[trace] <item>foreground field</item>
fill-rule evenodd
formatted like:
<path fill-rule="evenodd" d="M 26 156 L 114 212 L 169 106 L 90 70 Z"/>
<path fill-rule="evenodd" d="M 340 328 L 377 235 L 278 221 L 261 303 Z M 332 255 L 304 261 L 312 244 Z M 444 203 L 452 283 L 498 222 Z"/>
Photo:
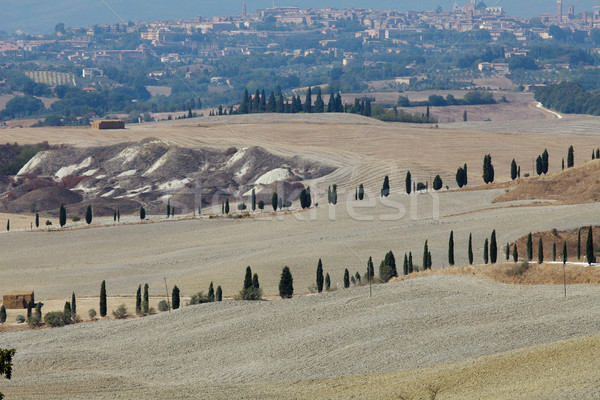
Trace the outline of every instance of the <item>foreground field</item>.
<path fill-rule="evenodd" d="M 426 278 L 375 286 L 370 299 L 368 286 L 283 301 L 248 303 L 231 301 L 190 307 L 141 319 L 83 324 L 64 328 L 2 334 L 3 346 L 17 348 L 12 381 L 3 382 L 3 390 L 10 399 L 103 398 L 295 398 L 424 398 L 428 388 L 441 389 L 439 398 L 487 398 L 587 399 L 598 395 L 598 338 L 584 338 L 600 333 L 598 327 L 600 294 L 595 286 L 575 286 L 566 301 L 559 287 L 549 286 L 513 287 L 465 277 Z M 546 345 L 575 338 L 584 339 Z"/>

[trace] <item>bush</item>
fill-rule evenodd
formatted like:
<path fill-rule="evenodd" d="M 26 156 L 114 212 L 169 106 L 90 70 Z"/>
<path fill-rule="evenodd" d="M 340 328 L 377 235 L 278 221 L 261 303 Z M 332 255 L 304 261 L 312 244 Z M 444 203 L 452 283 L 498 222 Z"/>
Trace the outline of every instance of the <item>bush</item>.
<path fill-rule="evenodd" d="M 28 322 L 28 324 L 30 328 L 34 328 L 40 325 L 41 323 L 41 318 L 37 315 L 32 315 Z"/>
<path fill-rule="evenodd" d="M 18 315 L 16 318 L 16 322 L 20 324 L 20 323 L 24 323 L 25 321 L 25 317 L 22 315 Z"/>
<path fill-rule="evenodd" d="M 159 311 L 164 312 L 169 311 L 169 307 L 166 301 L 165 300 L 161 300 L 158 304 L 158 307 Z"/>
<path fill-rule="evenodd" d="M 114 317 L 118 319 L 124 319 L 128 317 L 127 310 L 125 304 L 121 304 L 117 309 L 112 311 Z"/>
<path fill-rule="evenodd" d="M 77 222 L 81 220 L 82 219 L 78 216 L 76 215 L 72 217 L 72 221 L 75 222 Z"/>
<path fill-rule="evenodd" d="M 262 297 L 262 289 L 260 288 L 251 287 L 241 290 L 240 292 L 239 297 L 239 299 L 244 300 L 260 300 Z"/>
<path fill-rule="evenodd" d="M 50 312 L 45 315 L 44 318 L 44 322 L 48 325 L 52 327 L 60 327 L 65 325 L 63 316 L 63 312 L 53 311 L 55 312 Z"/>
<path fill-rule="evenodd" d="M 49 220 L 48 219 L 45 223 L 46 226 L 51 226 L 52 224 L 53 223 Z"/>
<path fill-rule="evenodd" d="M 209 302 L 208 297 L 201 292 L 199 292 L 191 297 L 190 302 L 189 304 L 192 305 L 201 304 Z"/>
<path fill-rule="evenodd" d="M 96 318 L 97 313 L 95 309 L 90 309 L 88 312 L 88 316 L 89 316 L 91 320 L 95 320 Z"/>

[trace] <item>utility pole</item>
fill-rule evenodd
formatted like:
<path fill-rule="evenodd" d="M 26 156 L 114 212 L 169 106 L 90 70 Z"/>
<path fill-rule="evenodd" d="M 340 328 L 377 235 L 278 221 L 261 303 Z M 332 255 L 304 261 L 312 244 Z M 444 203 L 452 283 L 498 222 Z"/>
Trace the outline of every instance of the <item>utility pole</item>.
<path fill-rule="evenodd" d="M 164 276 L 165 287 L 166 291 L 166 296 L 168 307 L 169 313 L 171 310 L 171 309 L 169 297 L 168 289 L 167 285 L 166 276 Z"/>

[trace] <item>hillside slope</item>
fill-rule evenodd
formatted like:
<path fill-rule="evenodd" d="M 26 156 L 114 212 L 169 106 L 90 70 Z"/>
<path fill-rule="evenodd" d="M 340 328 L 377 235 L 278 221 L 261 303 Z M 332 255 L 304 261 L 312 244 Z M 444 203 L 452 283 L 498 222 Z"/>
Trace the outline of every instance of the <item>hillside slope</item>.
<path fill-rule="evenodd" d="M 12 380 L 3 383 L 3 392 L 11 399 L 49 399 L 62 397 L 99 399 L 108 398 L 245 398 L 292 398 L 299 397 L 309 380 L 398 372 L 470 360 L 516 349 L 600 333 L 597 286 L 577 286 L 572 289 L 566 302 L 559 287 L 546 286 L 512 287 L 466 277 L 431 277 L 373 287 L 373 298 L 369 299 L 369 287 L 364 287 L 282 301 L 248 303 L 231 301 L 189 307 L 140 319 L 82 324 L 65 328 L 6 333 L 2 335 L 3 347 L 17 347 Z M 383 389 L 380 382 L 353 387 L 353 393 L 343 392 L 347 384 L 341 383 L 339 389 L 321 394 L 317 398 L 347 398 L 351 396 L 381 398 L 384 391 L 397 397 L 409 389 L 437 384 L 435 376 L 412 374 L 410 380 L 389 380 Z M 507 393 L 485 391 L 485 385 L 498 370 L 482 370 L 476 381 L 469 379 L 468 386 L 480 384 L 482 398 L 507 398 Z M 577 368 L 577 384 L 580 390 L 599 377 L 594 366 L 582 362 Z M 568 386 L 558 387 L 549 381 L 539 387 L 534 398 L 546 398 L 544 394 L 564 393 L 576 384 L 572 380 Z M 521 395 L 527 394 L 527 385 L 539 385 L 542 378 L 530 375 L 522 381 Z M 459 381 L 441 389 L 460 391 Z M 506 375 L 512 369 L 509 364 L 503 368 Z"/>

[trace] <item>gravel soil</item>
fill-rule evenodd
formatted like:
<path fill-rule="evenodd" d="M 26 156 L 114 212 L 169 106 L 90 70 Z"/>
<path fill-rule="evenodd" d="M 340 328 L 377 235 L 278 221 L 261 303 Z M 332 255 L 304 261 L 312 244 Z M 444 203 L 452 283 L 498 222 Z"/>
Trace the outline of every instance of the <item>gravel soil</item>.
<path fill-rule="evenodd" d="M 569 298 L 564 300 L 560 287 L 550 286 L 513 287 L 470 278 L 449 276 L 427 278 L 373 286 L 373 297 L 369 299 L 369 287 L 363 287 L 285 300 L 250 303 L 233 301 L 186 307 L 176 311 L 138 319 L 80 324 L 63 328 L 4 333 L 1 337 L 2 347 L 17 347 L 12 380 L 3 382 L 3 392 L 11 399 L 86 398 L 247 398 L 240 389 L 247 386 L 252 388 L 269 387 L 269 398 L 297 398 L 294 387 L 304 381 L 369 374 L 381 374 L 458 362 L 522 348 L 600 333 L 600 290 L 595 286 L 582 285 L 571 288 Z M 370 387 L 376 394 L 378 387 Z"/>

